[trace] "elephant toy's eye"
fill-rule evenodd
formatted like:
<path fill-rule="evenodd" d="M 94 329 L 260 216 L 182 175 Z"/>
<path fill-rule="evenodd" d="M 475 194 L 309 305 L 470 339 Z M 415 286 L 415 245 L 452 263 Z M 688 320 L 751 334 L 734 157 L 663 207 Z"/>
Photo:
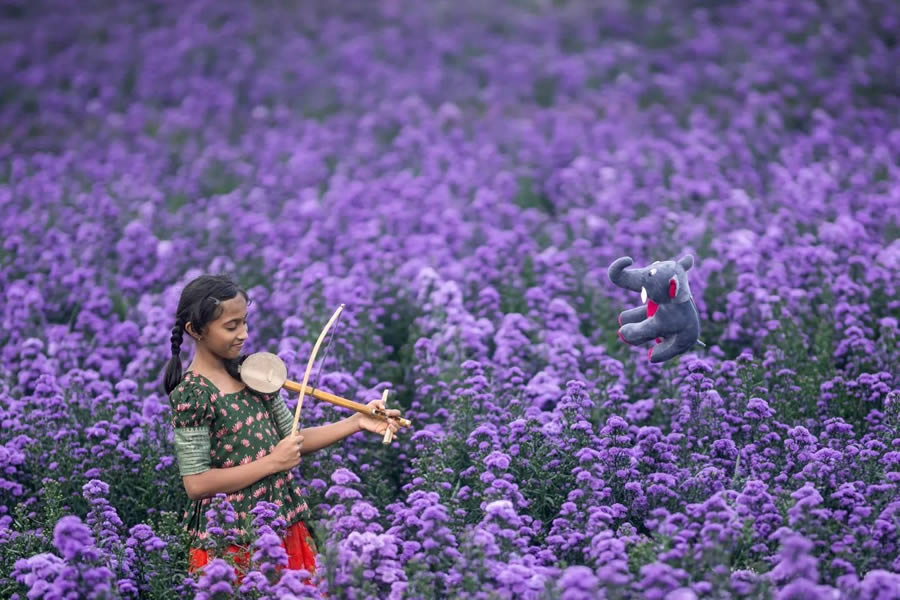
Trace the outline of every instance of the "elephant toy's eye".
<path fill-rule="evenodd" d="M 649 271 L 649 274 L 652 276 L 656 274 L 657 270 L 658 269 L 654 268 Z"/>

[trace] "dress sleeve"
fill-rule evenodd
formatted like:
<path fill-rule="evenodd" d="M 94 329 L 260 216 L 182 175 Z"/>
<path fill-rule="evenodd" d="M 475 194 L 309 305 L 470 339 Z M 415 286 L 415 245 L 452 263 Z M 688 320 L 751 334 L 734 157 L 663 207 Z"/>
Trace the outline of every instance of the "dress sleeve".
<path fill-rule="evenodd" d="M 269 395 L 269 399 L 271 403 L 271 408 L 278 432 L 281 439 L 288 437 L 293 426 L 293 416 L 288 409 L 280 393 L 276 391 L 275 393 Z"/>
<path fill-rule="evenodd" d="M 187 386 L 173 390 L 170 396 L 170 402 L 173 413 L 174 444 L 181 477 L 202 473 L 211 468 L 210 439 L 214 414 L 211 404 L 209 392 L 198 386 Z"/>

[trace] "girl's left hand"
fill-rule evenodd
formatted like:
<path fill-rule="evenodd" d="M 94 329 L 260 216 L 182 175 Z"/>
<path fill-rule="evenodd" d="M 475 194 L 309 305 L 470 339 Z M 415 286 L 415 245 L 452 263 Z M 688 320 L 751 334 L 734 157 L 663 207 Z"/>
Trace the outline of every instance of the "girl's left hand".
<path fill-rule="evenodd" d="M 357 413 L 358 423 L 360 430 L 369 431 L 378 434 L 384 434 L 389 427 L 395 435 L 400 427 L 394 420 L 389 422 L 383 419 L 361 413 Z M 380 399 L 376 399 L 366 404 L 367 407 L 373 407 L 385 410 L 386 408 L 384 402 Z M 396 409 L 390 409 L 385 411 L 388 416 L 400 417 L 401 412 Z"/>

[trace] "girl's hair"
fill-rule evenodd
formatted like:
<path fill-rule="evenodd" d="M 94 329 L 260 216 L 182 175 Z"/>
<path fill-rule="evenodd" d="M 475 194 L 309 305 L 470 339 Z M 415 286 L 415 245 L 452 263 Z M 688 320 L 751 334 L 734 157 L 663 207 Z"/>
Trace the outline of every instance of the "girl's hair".
<path fill-rule="evenodd" d="M 183 375 L 180 354 L 186 324 L 190 322 L 195 332 L 201 333 L 208 324 L 218 318 L 222 312 L 221 303 L 240 294 L 250 303 L 247 293 L 226 275 L 202 275 L 188 283 L 183 290 L 177 307 L 175 325 L 170 339 L 172 355 L 165 369 L 164 387 L 167 395 L 177 387 Z M 242 359 L 224 361 L 226 369 L 235 379 L 240 379 L 238 367 Z"/>

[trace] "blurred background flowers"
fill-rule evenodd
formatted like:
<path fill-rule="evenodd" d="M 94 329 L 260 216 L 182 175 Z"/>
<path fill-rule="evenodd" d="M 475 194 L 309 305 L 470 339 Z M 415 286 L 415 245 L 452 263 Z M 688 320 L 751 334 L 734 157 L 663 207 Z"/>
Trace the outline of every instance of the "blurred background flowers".
<path fill-rule="evenodd" d="M 900 296 L 900 6 L 892 0 L 694 2 L 638 0 L 368 2 L 13 0 L 0 5 L 0 353 L 0 596 L 21 598 L 316 598 L 324 591 L 332 598 L 900 598 Z M 417 429 L 389 448 L 361 436 L 307 458 L 300 469 L 322 545 L 314 588 L 304 572 L 281 575 L 270 507 L 261 507 L 252 565 L 240 584 L 224 560 L 190 578 L 180 520 L 185 497 L 174 463 L 169 408 L 159 382 L 179 292 L 197 273 L 230 272 L 251 292 L 251 349 L 278 352 L 292 373 L 302 372 L 314 339 L 338 303 L 348 303 L 317 385 L 365 401 L 387 387 Z M 638 299 L 607 282 L 606 267 L 623 254 L 642 264 L 691 252 L 698 260 L 690 275 L 708 349 L 659 367 L 616 339 L 616 315 Z M 341 416 L 334 407 L 307 401 L 303 421 L 312 425 Z M 223 501 L 209 518 L 230 514 Z"/>

